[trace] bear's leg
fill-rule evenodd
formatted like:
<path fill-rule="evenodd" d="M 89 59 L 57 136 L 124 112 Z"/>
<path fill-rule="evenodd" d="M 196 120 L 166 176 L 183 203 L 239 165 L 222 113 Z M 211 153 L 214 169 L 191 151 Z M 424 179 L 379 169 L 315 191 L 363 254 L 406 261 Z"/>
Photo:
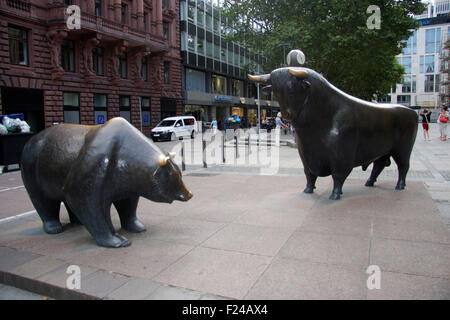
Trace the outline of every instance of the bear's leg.
<path fill-rule="evenodd" d="M 74 213 L 73 212 L 69 207 L 65 201 L 64 204 L 68 213 L 69 217 L 70 223 L 75 224 L 81 224 L 81 223 Z"/>
<path fill-rule="evenodd" d="M 110 247 L 125 247 L 130 245 L 131 243 L 128 239 L 116 233 L 112 224 L 110 214 L 110 204 L 104 203 L 99 204 L 97 199 L 67 199 L 67 203 L 79 220 L 86 228 L 99 246 Z"/>
<path fill-rule="evenodd" d="M 53 234 L 62 233 L 62 226 L 59 219 L 60 201 L 50 199 L 39 192 L 32 192 L 35 189 L 29 188 L 28 193 L 29 191 L 30 198 L 35 208 L 43 223 L 43 228 L 46 233 Z"/>
<path fill-rule="evenodd" d="M 133 232 L 142 232 L 147 230 L 143 223 L 138 220 L 136 216 L 136 211 L 139 199 L 139 197 L 134 197 L 132 198 L 126 199 L 113 202 L 113 203 L 117 210 L 119 214 L 120 219 L 122 228 L 128 231 Z"/>

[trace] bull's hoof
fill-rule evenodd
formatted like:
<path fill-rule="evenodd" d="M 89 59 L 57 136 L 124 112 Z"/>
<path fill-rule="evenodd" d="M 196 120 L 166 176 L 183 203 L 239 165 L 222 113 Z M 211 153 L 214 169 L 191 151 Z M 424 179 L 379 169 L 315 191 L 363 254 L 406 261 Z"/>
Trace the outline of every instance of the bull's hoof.
<path fill-rule="evenodd" d="M 116 233 L 116 234 L 111 236 L 107 238 L 99 238 L 95 239 L 97 243 L 99 246 L 115 248 L 123 247 L 127 247 L 131 245 L 131 241 L 124 237 Z"/>
<path fill-rule="evenodd" d="M 339 195 L 343 193 L 341 191 L 338 195 L 338 193 L 332 193 L 329 198 L 331 200 L 338 200 L 342 197 Z"/>
<path fill-rule="evenodd" d="M 122 228 L 130 232 L 138 233 L 146 231 L 146 228 L 144 224 L 137 219 L 134 219 L 126 223 L 122 224 Z"/>
<path fill-rule="evenodd" d="M 62 225 L 59 221 L 48 221 L 43 223 L 43 228 L 46 233 L 51 234 L 57 234 L 63 232 Z"/>
<path fill-rule="evenodd" d="M 396 190 L 404 190 L 405 189 L 405 185 L 403 184 L 398 184 L 395 189 Z"/>
<path fill-rule="evenodd" d="M 367 182 L 365 184 L 366 187 L 373 187 L 375 182 L 376 181 L 367 180 Z"/>
<path fill-rule="evenodd" d="M 304 189 L 304 193 L 310 194 L 314 192 L 314 189 L 317 188 L 313 186 L 313 187 L 308 186 Z"/>

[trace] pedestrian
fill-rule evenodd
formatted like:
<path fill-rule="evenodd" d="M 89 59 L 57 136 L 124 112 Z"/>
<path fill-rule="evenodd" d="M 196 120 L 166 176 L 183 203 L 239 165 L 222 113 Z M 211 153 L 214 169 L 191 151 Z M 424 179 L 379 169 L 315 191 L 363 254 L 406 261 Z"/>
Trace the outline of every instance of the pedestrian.
<path fill-rule="evenodd" d="M 447 124 L 449 120 L 449 114 L 447 110 L 443 107 L 441 110 L 441 112 L 438 118 L 438 122 L 440 127 L 440 137 L 441 141 L 446 141 L 447 139 Z"/>
<path fill-rule="evenodd" d="M 282 116 L 281 112 L 278 112 L 276 119 L 275 118 L 276 129 L 287 128 L 289 127 L 285 125 L 282 120 Z"/>
<path fill-rule="evenodd" d="M 427 109 L 422 110 L 419 114 L 422 118 L 422 123 L 424 139 L 426 142 L 427 140 L 429 141 L 431 140 L 429 136 L 429 124 L 431 121 L 431 114 L 432 112 L 427 110 Z"/>
<path fill-rule="evenodd" d="M 216 135 L 217 131 L 217 126 L 218 126 L 216 118 L 213 118 L 213 121 L 211 123 L 210 128 L 214 129 L 213 130 L 213 134 Z"/>

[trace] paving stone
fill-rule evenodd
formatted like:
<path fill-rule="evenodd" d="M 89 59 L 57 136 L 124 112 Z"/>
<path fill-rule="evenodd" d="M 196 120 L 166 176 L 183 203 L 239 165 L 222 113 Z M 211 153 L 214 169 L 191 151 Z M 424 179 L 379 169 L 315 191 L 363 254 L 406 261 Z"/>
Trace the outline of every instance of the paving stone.
<path fill-rule="evenodd" d="M 161 284 L 147 279 L 140 279 L 134 278 L 129 281 L 122 286 L 108 294 L 107 299 L 126 300 L 141 300 L 145 298 L 150 295 L 161 287 Z"/>
<path fill-rule="evenodd" d="M 159 286 L 158 288 L 145 298 L 145 300 L 198 300 L 202 297 L 203 293 L 192 290 L 189 290 L 182 288 L 167 286 Z"/>
<path fill-rule="evenodd" d="M 346 235 L 325 234 L 300 231 L 296 231 L 285 244 L 280 251 L 279 256 L 285 258 L 297 259 L 310 262 L 317 262 L 340 265 L 351 265 L 362 266 L 367 264 L 369 255 L 369 238 Z"/>
<path fill-rule="evenodd" d="M 64 260 L 60 260 L 45 256 L 40 257 L 32 260 L 26 263 L 20 265 L 9 271 L 15 274 L 21 276 L 34 279 L 59 267 L 65 264 Z"/>
<path fill-rule="evenodd" d="M 268 269 L 264 273 L 254 286 L 250 290 L 244 299 L 257 300 L 302 300 L 304 299 L 313 300 L 317 299 L 334 300 L 365 299 L 366 289 L 366 281 L 365 268 L 346 267 L 301 261 L 296 259 L 280 258 L 276 258 Z"/>
<path fill-rule="evenodd" d="M 155 277 L 154 280 L 172 285 L 231 298 L 241 299 L 255 282 L 270 263 L 271 258 L 260 256 L 220 250 L 198 247 L 185 256 Z"/>
<path fill-rule="evenodd" d="M 284 244 L 294 231 L 294 228 L 276 228 L 235 224 L 231 224 L 218 232 L 202 244 L 203 247 L 207 247 L 256 254 L 271 256 L 275 256 L 282 246 Z"/>
<path fill-rule="evenodd" d="M 81 292 L 97 297 L 104 298 L 110 293 L 123 285 L 131 279 L 125 276 L 100 270 L 87 276 L 83 282 L 81 286 Z"/>
<path fill-rule="evenodd" d="M 419 242 L 378 238 L 372 238 L 370 260 L 370 264 L 379 266 L 382 271 L 388 271 L 418 275 L 440 277 L 450 279 L 450 245 L 439 244 L 428 242 Z"/>
<path fill-rule="evenodd" d="M 9 271 L 19 266 L 35 259 L 39 258 L 41 256 L 31 253 L 0 246 L 0 271 Z"/>
<path fill-rule="evenodd" d="M 368 299 L 395 300 L 450 300 L 450 280 L 448 279 L 419 276 L 407 274 L 387 272 L 381 272 L 381 278 L 380 289 L 368 290 Z"/>

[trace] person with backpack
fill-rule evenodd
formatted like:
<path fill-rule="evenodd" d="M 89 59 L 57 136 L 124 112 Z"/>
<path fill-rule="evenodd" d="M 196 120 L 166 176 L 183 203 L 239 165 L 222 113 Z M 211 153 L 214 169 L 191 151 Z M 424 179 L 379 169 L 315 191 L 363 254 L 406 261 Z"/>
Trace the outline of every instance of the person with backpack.
<path fill-rule="evenodd" d="M 438 122 L 440 126 L 440 132 L 441 138 L 440 136 L 441 141 L 446 141 L 447 139 L 447 124 L 449 120 L 449 113 L 444 106 L 441 110 L 441 114 L 440 112 L 438 119 Z"/>
<path fill-rule="evenodd" d="M 429 124 L 431 121 L 431 113 L 433 112 L 430 112 L 426 109 L 425 109 L 418 114 L 422 117 L 422 123 L 424 139 L 426 142 L 427 140 L 429 141 L 431 140 L 429 136 Z"/>

